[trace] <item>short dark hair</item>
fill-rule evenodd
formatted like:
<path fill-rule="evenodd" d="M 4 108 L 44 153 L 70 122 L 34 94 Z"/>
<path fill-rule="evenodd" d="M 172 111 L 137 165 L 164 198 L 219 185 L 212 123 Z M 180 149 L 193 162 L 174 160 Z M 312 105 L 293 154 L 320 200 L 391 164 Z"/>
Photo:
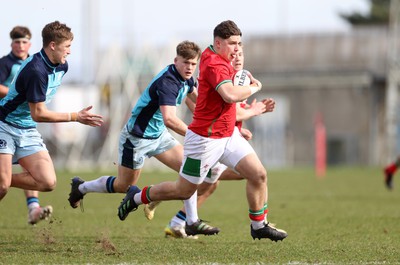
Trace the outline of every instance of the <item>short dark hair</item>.
<path fill-rule="evenodd" d="M 74 35 L 71 31 L 71 27 L 70 29 L 66 24 L 63 24 L 58 21 L 54 21 L 46 25 L 45 26 L 42 31 L 43 47 L 48 47 L 49 43 L 53 41 L 57 44 L 59 44 L 67 40 L 73 40 Z"/>
<path fill-rule="evenodd" d="M 32 36 L 30 31 L 27 27 L 21 26 L 16 26 L 11 30 L 10 35 L 10 37 L 12 40 L 22 38 L 26 38 L 31 39 Z"/>
<path fill-rule="evenodd" d="M 217 25 L 214 30 L 214 38 L 217 37 L 219 37 L 223 39 L 227 39 L 231 37 L 232 36 L 242 36 L 242 33 L 238 26 L 234 22 L 230 20 L 226 20 Z"/>
<path fill-rule="evenodd" d="M 201 50 L 199 46 L 196 43 L 188 41 L 183 41 L 177 45 L 176 50 L 177 55 L 182 57 L 186 59 L 200 58 L 201 54 Z"/>

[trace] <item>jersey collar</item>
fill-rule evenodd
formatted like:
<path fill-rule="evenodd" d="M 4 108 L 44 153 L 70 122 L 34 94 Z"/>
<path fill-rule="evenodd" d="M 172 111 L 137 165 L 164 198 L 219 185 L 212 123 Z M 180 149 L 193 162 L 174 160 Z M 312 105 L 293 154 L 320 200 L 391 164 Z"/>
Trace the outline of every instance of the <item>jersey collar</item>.
<path fill-rule="evenodd" d="M 40 52 L 39 52 L 41 56 L 47 65 L 52 68 L 56 68 L 59 64 L 53 64 L 48 57 L 43 48 L 42 48 Z"/>
<path fill-rule="evenodd" d="M 183 79 L 177 70 L 174 64 L 171 64 L 172 71 L 176 77 L 177 77 L 179 81 L 183 82 L 187 81 Z"/>
<path fill-rule="evenodd" d="M 9 55 L 12 60 L 16 61 L 23 62 L 24 60 L 16 56 L 11 52 L 10 51 Z M 28 59 L 29 55 L 29 53 L 27 57 Z"/>

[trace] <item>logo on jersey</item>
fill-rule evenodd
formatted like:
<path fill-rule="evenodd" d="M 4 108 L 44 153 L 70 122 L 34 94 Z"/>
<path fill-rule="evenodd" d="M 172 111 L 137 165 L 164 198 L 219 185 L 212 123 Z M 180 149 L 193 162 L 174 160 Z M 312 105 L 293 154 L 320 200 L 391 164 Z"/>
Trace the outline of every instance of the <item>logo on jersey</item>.
<path fill-rule="evenodd" d="M 7 141 L 6 140 L 0 139 L 0 149 L 6 149 L 7 147 Z"/>

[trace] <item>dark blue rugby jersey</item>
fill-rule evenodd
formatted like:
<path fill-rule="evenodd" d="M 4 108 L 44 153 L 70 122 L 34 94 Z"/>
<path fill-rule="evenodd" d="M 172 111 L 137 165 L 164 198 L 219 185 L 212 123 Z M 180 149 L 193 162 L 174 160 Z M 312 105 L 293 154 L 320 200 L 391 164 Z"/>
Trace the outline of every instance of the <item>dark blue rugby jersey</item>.
<path fill-rule="evenodd" d="M 157 139 L 166 128 L 165 126 L 160 108 L 161 105 L 178 106 L 180 105 L 187 94 L 193 92 L 194 81 L 193 77 L 186 81 L 180 76 L 173 63 L 165 68 L 156 76 L 152 80 L 140 97 L 132 110 L 132 114 L 127 124 L 127 128 L 130 133 L 135 136 L 148 139 Z"/>
<path fill-rule="evenodd" d="M 17 73 L 20 67 L 23 62 L 24 61 L 18 58 L 10 52 L 8 55 L 4 56 L 0 59 L 0 84 L 5 85 L 3 86 L 9 87 L 14 77 Z"/>
<path fill-rule="evenodd" d="M 62 64 L 52 64 L 42 48 L 41 51 L 28 58 L 23 62 L 19 71 L 10 86 L 8 94 L 0 102 L 0 120 L 18 128 L 35 128 L 37 123 L 32 119 L 28 103 L 35 103 L 42 102 L 49 103 L 55 94 L 61 83 L 62 78 L 68 70 L 68 63 Z"/>

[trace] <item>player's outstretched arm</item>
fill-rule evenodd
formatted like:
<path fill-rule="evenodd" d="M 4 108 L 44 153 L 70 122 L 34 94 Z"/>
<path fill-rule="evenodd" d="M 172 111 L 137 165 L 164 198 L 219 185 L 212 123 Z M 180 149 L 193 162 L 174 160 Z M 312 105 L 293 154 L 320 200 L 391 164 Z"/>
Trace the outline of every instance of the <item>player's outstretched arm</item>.
<path fill-rule="evenodd" d="M 45 102 L 38 102 L 36 103 L 29 103 L 31 114 L 32 119 L 37 122 L 51 122 L 49 123 L 58 122 L 69 122 L 74 121 L 79 122 L 83 124 L 95 127 L 101 126 L 103 123 L 103 116 L 89 112 L 94 107 L 90 106 L 83 109 L 78 112 L 74 112 L 70 113 L 71 112 L 64 113 L 51 111 L 47 109 Z"/>

